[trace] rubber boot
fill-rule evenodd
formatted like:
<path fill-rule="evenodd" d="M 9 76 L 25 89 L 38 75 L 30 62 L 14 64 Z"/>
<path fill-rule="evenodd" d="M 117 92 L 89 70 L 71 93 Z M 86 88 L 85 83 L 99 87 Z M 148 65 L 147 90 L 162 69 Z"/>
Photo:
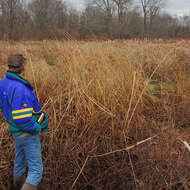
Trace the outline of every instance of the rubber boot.
<path fill-rule="evenodd" d="M 34 186 L 30 184 L 26 183 L 23 184 L 25 185 L 23 185 L 21 190 L 37 190 L 37 187 Z"/>
<path fill-rule="evenodd" d="M 23 176 L 14 176 L 14 179 L 13 179 L 15 190 L 20 190 L 23 185 L 25 181 L 25 177 Z"/>

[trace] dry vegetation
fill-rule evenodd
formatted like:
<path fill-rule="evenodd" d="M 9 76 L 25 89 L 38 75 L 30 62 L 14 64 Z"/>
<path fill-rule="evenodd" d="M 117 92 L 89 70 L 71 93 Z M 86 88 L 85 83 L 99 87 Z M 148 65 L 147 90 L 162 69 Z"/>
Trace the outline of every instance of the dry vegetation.
<path fill-rule="evenodd" d="M 76 42 L 47 41 L 37 42 L 0 42 L 0 61 L 1 65 L 0 76 L 3 78 L 7 56 L 11 53 L 20 52 L 27 56 L 28 62 L 26 77 L 34 86 L 41 104 L 48 113 L 50 121 L 49 132 L 41 135 L 44 169 L 43 181 L 40 185 L 40 190 L 63 190 L 132 190 L 136 189 L 143 190 L 190 190 L 190 152 L 181 140 L 189 141 L 190 129 L 190 41 L 165 41 L 161 40 L 147 41 L 130 40 L 132 41 Z M 0 190 L 12 189 L 13 146 L 12 137 L 8 134 L 6 124 L 2 122 L 0 130 Z"/>

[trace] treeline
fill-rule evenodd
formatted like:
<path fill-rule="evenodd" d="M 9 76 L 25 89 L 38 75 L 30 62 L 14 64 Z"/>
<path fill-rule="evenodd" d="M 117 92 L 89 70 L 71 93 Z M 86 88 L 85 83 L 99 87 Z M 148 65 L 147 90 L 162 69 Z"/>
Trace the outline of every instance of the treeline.
<path fill-rule="evenodd" d="M 32 0 L 28 1 L 20 0 L 0 0 L 0 40 L 22 40 L 61 39 L 79 39 L 100 38 L 112 39 L 119 38 L 137 38 L 146 36 L 152 38 L 165 38 L 190 37 L 190 13 L 181 17 L 174 17 L 162 11 L 164 7 L 165 0 L 139 0 L 138 4 L 134 4 L 134 0 L 86 0 L 86 4 L 84 10 L 77 10 L 62 0 Z"/>

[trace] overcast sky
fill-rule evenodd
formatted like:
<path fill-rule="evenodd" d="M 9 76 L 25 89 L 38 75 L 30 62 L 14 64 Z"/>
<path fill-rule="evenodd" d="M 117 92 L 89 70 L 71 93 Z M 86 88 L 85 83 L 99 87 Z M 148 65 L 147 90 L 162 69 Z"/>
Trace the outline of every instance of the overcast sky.
<path fill-rule="evenodd" d="M 182 16 L 180 15 L 185 14 L 189 13 L 190 15 L 190 0 L 168 0 L 168 2 L 165 9 L 171 14 L 174 15 L 176 14 Z"/>
<path fill-rule="evenodd" d="M 182 16 L 181 15 L 189 13 L 190 15 L 190 0 L 167 0 L 167 3 L 165 9 L 166 11 L 173 15 L 178 15 Z M 77 9 L 80 9 L 85 6 L 84 5 L 85 0 L 64 0 L 64 1 L 72 3 Z"/>

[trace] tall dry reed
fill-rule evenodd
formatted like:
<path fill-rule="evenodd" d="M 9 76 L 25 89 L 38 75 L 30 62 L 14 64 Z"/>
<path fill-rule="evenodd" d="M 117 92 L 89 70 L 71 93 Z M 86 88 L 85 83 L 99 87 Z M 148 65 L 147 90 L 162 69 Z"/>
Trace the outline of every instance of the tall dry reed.
<path fill-rule="evenodd" d="M 170 41 L 158 40 L 152 41 L 146 40 L 142 41 L 136 40 L 114 40 L 116 41 L 90 42 L 61 41 L 21 42 L 0 42 L 2 68 L 0 72 L 1 78 L 6 68 L 6 60 L 9 53 L 22 52 L 28 59 L 26 78 L 32 83 L 41 104 L 48 114 L 50 122 L 49 127 L 49 132 L 41 135 L 42 151 L 44 166 L 44 174 L 40 189 L 55 189 L 100 190 L 105 189 L 124 190 L 128 189 L 159 190 L 190 189 L 190 166 L 189 161 L 190 153 L 181 140 L 189 141 L 189 127 L 190 105 L 189 101 L 190 83 L 190 58 L 189 41 Z M 7 131 L 6 125 L 2 122 L 0 133 L 0 150 L 1 154 L 0 163 L 0 185 L 2 189 L 12 189 L 13 141 Z"/>

